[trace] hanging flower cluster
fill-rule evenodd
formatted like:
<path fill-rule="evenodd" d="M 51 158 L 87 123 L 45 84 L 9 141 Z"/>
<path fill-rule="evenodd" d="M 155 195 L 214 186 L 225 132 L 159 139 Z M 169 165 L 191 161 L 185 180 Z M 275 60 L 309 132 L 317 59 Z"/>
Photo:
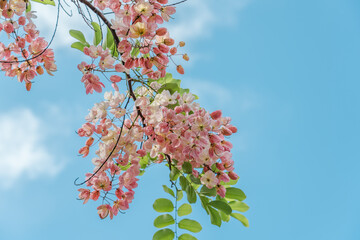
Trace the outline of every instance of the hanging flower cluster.
<path fill-rule="evenodd" d="M 186 45 L 181 41 L 178 46 L 174 46 L 175 42 L 171 37 L 167 29 L 159 26 L 165 22 L 163 21 L 168 21 L 175 12 L 175 7 L 171 6 L 166 6 L 168 0 L 148 1 L 114 1 L 107 0 L 103 1 L 95 1 L 93 6 L 102 11 L 108 8 L 114 12 L 114 17 L 111 21 L 111 28 L 108 29 L 107 37 L 103 42 L 102 46 L 98 45 L 100 43 L 97 39 L 101 39 L 101 30 L 98 24 L 94 22 L 91 23 L 96 30 L 95 34 L 94 45 L 90 45 L 83 36 L 73 30 L 73 36 L 80 41 L 74 47 L 83 51 L 83 53 L 91 58 L 91 63 L 82 62 L 78 67 L 80 71 L 84 74 L 81 80 L 84 84 L 86 89 L 86 93 L 101 92 L 105 85 L 101 82 L 99 76 L 94 73 L 113 71 L 119 73 L 128 73 L 133 70 L 143 77 L 154 79 L 158 79 L 165 76 L 168 65 L 173 56 L 177 54 L 177 48 Z M 119 90 L 117 84 L 122 78 L 117 75 L 112 75 L 108 80 L 112 83 L 112 87 L 116 90 Z M 176 65 L 176 69 L 180 74 L 184 74 L 184 68 L 180 65 Z M 187 62 L 189 58 L 187 54 L 180 54 Z M 112 35 L 116 35 L 115 42 Z"/>
<path fill-rule="evenodd" d="M 135 107 L 132 111 L 127 110 L 124 104 L 126 96 L 117 92 L 105 92 L 105 101 L 95 104 L 86 118 L 87 122 L 78 131 L 79 136 L 88 138 L 84 147 L 80 149 L 79 153 L 86 157 L 94 141 L 94 134 L 99 142 L 96 152 L 97 157 L 93 158 L 92 162 L 95 166 L 93 173 L 87 173 L 88 180 L 87 184 L 92 190 L 81 188 L 79 196 L 85 203 L 90 199 L 97 201 L 100 195 L 107 204 L 102 204 L 98 209 L 99 214 L 102 219 L 110 214 L 111 218 L 121 210 L 127 210 L 134 196 L 134 190 L 137 186 L 138 176 L 149 164 L 167 161 L 171 166 L 181 170 L 185 163 L 189 163 L 192 170 L 191 174 L 209 189 L 215 188 L 219 196 L 225 197 L 226 189 L 222 184 L 239 178 L 234 171 L 232 156 L 230 152 L 232 145 L 229 141 L 225 140 L 225 136 L 229 136 L 237 131 L 236 127 L 232 126 L 228 117 L 222 117 L 221 111 L 216 111 L 211 114 L 207 112 L 196 103 L 194 94 L 184 92 L 181 96 L 177 91 L 171 94 L 169 90 L 164 90 L 159 94 L 145 87 L 141 87 L 135 92 L 138 97 L 135 102 L 135 106 L 139 107 L 145 119 L 140 120 Z M 157 82 L 151 82 L 151 89 L 158 91 L 162 86 Z M 109 192 L 116 196 L 116 200 L 109 198 Z M 141 161 L 146 161 L 145 165 L 140 165 Z M 124 117 L 129 113 L 129 118 Z"/>
<path fill-rule="evenodd" d="M 97 210 L 101 219 L 112 218 L 120 212 L 127 210 L 134 198 L 139 178 L 151 164 L 164 164 L 168 167 L 171 186 L 176 192 L 164 185 L 164 191 L 174 198 L 175 203 L 181 199 L 184 191 L 187 195 L 187 201 L 191 204 L 200 199 L 202 206 L 210 217 L 212 224 L 219 226 L 233 217 L 248 227 L 248 220 L 241 214 L 232 211 L 246 212 L 249 208 L 243 201 L 246 197 L 241 190 L 233 186 L 239 178 L 234 171 L 234 163 L 231 152 L 233 145 L 227 138 L 238 131 L 231 123 L 231 118 L 222 116 L 221 110 L 209 113 L 196 102 L 197 96 L 180 86 L 180 80 L 174 79 L 167 69 L 173 63 L 178 74 L 184 74 L 184 68 L 175 62 L 175 56 L 182 56 L 182 60 L 189 61 L 189 56 L 185 53 L 178 53 L 178 48 L 186 46 L 183 41 L 175 43 L 168 30 L 162 24 L 169 21 L 176 11 L 174 6 L 187 0 L 171 4 L 166 0 L 78 0 L 73 2 L 86 23 L 94 30 L 94 39 L 91 45 L 80 30 L 70 30 L 70 35 L 78 41 L 70 46 L 79 50 L 91 60 L 81 62 L 77 67 L 82 74 L 81 81 L 84 85 L 86 94 L 99 93 L 105 88 L 104 80 L 110 82 L 114 92 L 105 92 L 104 101 L 95 104 L 86 117 L 86 121 L 77 132 L 80 137 L 86 138 L 85 145 L 78 151 L 83 157 L 94 156 L 91 161 L 94 166 L 93 170 L 87 173 L 83 182 L 75 185 L 87 185 L 79 189 L 79 198 L 84 204 L 91 200 L 100 202 Z M 0 33 L 6 34 L 8 43 L 0 42 L 0 66 L 7 76 L 16 77 L 21 82 L 25 82 L 27 91 L 31 89 L 31 82 L 37 74 L 43 74 L 44 69 L 51 75 L 56 69 L 53 51 L 48 48 L 48 42 L 41 38 L 32 19 L 36 17 L 30 8 L 28 0 L 0 1 L 0 10 L 1 14 Z M 180 228 L 195 232 L 201 231 L 201 225 L 194 220 L 183 219 L 178 222 L 177 214 L 183 216 L 191 212 L 191 206 L 185 202 L 179 209 L 168 199 L 160 198 L 155 201 L 153 208 L 159 212 L 171 212 L 175 209 L 175 218 L 168 214 L 157 217 L 154 222 L 155 227 L 161 228 L 174 224 Z M 175 226 L 175 232 L 168 228 L 157 231 L 153 239 L 173 239 L 176 234 L 177 239 L 197 239 L 187 233 L 177 237 L 177 231 Z M 47 4 L 54 5 L 53 0 L 30 0 Z M 93 14 L 100 22 L 92 22 Z"/>
<path fill-rule="evenodd" d="M 48 42 L 41 37 L 39 37 L 39 33 L 32 19 L 36 18 L 35 12 L 27 11 L 29 2 L 25 0 L 10 0 L 8 1 L 2 1 L 0 5 L 1 16 L 2 16 L 0 24 L 0 34 L 6 34 L 8 39 L 7 44 L 3 42 L 0 42 L 0 66 L 2 71 L 4 71 L 6 76 L 13 77 L 17 77 L 19 82 L 25 82 L 26 89 L 29 91 L 31 89 L 32 81 L 38 74 L 42 75 L 45 69 L 48 74 L 52 75 L 52 72 L 56 71 L 57 67 L 55 63 L 53 50 L 48 48 Z"/>
<path fill-rule="evenodd" d="M 105 101 L 95 104 L 86 118 L 87 122 L 78 130 L 79 136 L 88 138 L 84 146 L 78 152 L 85 157 L 90 153 L 91 148 L 96 147 L 96 157 L 91 160 L 95 167 L 91 173 L 87 173 L 85 183 L 90 188 L 79 188 L 79 198 L 86 203 L 90 199 L 95 201 L 102 199 L 98 211 L 100 218 L 117 215 L 119 211 L 127 210 L 134 197 L 134 190 L 137 186 L 138 177 L 151 164 L 165 162 L 171 171 L 181 173 L 180 183 L 192 196 L 195 191 L 191 183 L 185 184 L 184 176 L 188 176 L 194 184 L 205 187 L 205 192 L 213 197 L 225 198 L 227 191 L 226 184 L 239 178 L 234 171 L 234 163 L 231 152 L 232 144 L 225 138 L 237 132 L 237 128 L 230 124 L 231 118 L 222 116 L 221 110 L 209 113 L 195 102 L 196 96 L 180 86 L 180 80 L 173 79 L 167 70 L 170 60 L 174 63 L 173 56 L 181 55 L 185 61 L 189 60 L 188 54 L 177 54 L 178 48 L 186 44 L 180 41 L 176 47 L 167 29 L 160 26 L 164 21 L 168 21 L 175 12 L 175 7 L 167 5 L 167 0 L 113 1 L 109 0 L 95 1 L 93 5 L 84 0 L 80 0 L 101 18 L 107 27 L 106 39 L 99 24 L 91 21 L 95 33 L 94 42 L 91 46 L 80 31 L 71 30 L 70 34 L 79 41 L 71 45 L 91 58 L 91 62 L 82 62 L 77 67 L 83 74 L 81 81 L 85 84 L 86 93 L 101 92 L 105 85 L 100 79 L 100 74 L 110 82 L 115 92 L 105 92 Z M 108 8 L 115 14 L 109 21 L 101 12 Z M 119 83 L 125 83 L 128 91 L 124 94 L 120 93 Z M 183 66 L 175 64 L 178 73 L 184 74 Z M 190 196 L 190 202 L 195 200 Z"/>

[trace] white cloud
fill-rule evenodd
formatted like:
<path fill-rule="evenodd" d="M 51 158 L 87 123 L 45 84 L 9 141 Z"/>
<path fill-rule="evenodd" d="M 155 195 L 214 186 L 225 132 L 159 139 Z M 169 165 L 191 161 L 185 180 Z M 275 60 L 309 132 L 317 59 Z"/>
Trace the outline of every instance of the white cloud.
<path fill-rule="evenodd" d="M 197 39 L 211 36 L 214 30 L 214 27 L 225 26 L 231 26 L 235 24 L 237 16 L 240 10 L 247 6 L 250 0 L 224 0 L 220 2 L 215 0 L 190 0 L 177 6 L 177 13 L 174 20 L 169 25 L 171 36 L 180 41 L 181 40 Z"/>
<path fill-rule="evenodd" d="M 59 22 L 55 37 L 52 43 L 51 48 L 58 48 L 65 47 L 69 48 L 73 42 L 77 41 L 69 35 L 69 29 L 81 30 L 84 34 L 88 42 L 92 42 L 92 30 L 84 21 L 82 17 L 78 13 L 74 4 L 70 2 L 70 6 L 62 5 L 68 13 L 72 13 L 71 17 L 69 16 L 60 8 Z M 56 0 L 56 7 L 52 6 L 40 4 L 41 3 L 32 2 L 32 10 L 36 12 L 37 17 L 34 21 L 40 31 L 40 35 L 45 37 L 49 41 L 53 33 L 56 25 L 57 7 L 58 2 Z"/>
<path fill-rule="evenodd" d="M 17 109 L 0 115 L 0 188 L 6 189 L 12 187 L 19 179 L 33 179 L 42 176 L 54 176 L 61 170 L 62 166 L 61 164 L 55 162 L 56 159 L 46 147 L 44 143 L 47 135 L 44 126 L 40 119 L 35 116 L 33 112 L 28 109 Z"/>

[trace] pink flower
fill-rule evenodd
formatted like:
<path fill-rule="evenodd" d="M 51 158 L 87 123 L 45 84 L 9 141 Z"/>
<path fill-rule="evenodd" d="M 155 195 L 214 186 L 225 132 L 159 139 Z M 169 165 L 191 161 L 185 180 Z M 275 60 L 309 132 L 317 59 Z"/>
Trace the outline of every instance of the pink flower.
<path fill-rule="evenodd" d="M 208 171 L 202 176 L 200 180 L 202 184 L 206 185 L 207 188 L 211 189 L 218 184 L 219 181 L 218 180 L 216 177 L 216 176 L 213 172 L 209 170 L 210 171 Z"/>
<path fill-rule="evenodd" d="M 85 74 L 84 74 L 81 80 L 84 84 L 86 89 L 86 94 L 93 93 L 93 89 L 94 90 L 97 92 L 102 92 L 102 87 L 105 87 L 103 83 L 101 82 L 99 77 L 91 73 L 87 73 Z"/>
<path fill-rule="evenodd" d="M 14 27 L 12 23 L 8 22 L 7 22 L 3 24 L 3 28 L 5 32 L 9 34 L 13 32 L 14 31 Z"/>
<path fill-rule="evenodd" d="M 101 174 L 94 182 L 94 186 L 95 190 L 101 191 L 100 190 L 106 191 L 110 191 L 112 187 L 110 180 L 107 176 L 106 174 Z"/>
<path fill-rule="evenodd" d="M 101 205 L 97 208 L 98 212 L 99 215 L 101 219 L 102 219 L 106 218 L 109 214 L 110 212 L 110 219 L 114 218 L 113 217 L 113 214 L 112 209 L 110 205 L 106 204 L 107 205 Z"/>
<path fill-rule="evenodd" d="M 169 6 L 165 6 L 167 7 L 163 7 L 161 10 L 161 16 L 165 21 L 169 21 L 170 17 L 170 15 L 174 14 L 176 11 L 175 7 Z"/>
<path fill-rule="evenodd" d="M 218 111 L 215 111 L 210 114 L 212 119 L 217 120 L 221 118 L 222 114 L 221 110 L 216 110 Z"/>
<path fill-rule="evenodd" d="M 87 146 L 82 147 L 79 151 L 79 154 L 83 155 L 83 157 L 86 157 L 89 153 L 89 147 Z"/>
<path fill-rule="evenodd" d="M 77 190 L 80 192 L 79 195 L 79 199 L 84 200 L 83 204 L 86 204 L 90 198 L 90 191 L 89 189 L 85 189 L 81 188 Z"/>
<path fill-rule="evenodd" d="M 98 191 L 93 191 L 92 193 L 91 191 L 90 198 L 91 199 L 95 201 L 98 200 L 99 196 L 100 196 L 100 192 Z"/>
<path fill-rule="evenodd" d="M 216 189 L 217 190 L 217 194 L 221 197 L 224 198 L 226 193 L 226 189 L 223 185 L 219 185 Z"/>

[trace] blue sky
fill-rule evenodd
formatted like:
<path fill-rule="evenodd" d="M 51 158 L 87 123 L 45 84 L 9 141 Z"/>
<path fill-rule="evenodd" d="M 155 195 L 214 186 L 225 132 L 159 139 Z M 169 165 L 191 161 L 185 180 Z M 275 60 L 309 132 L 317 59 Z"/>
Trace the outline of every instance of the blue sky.
<path fill-rule="evenodd" d="M 190 0 L 179 8 L 174 22 L 170 25 L 177 39 L 186 41 L 186 48 L 191 60 L 185 67 L 186 73 L 182 78 L 184 84 L 200 96 L 199 102 L 210 111 L 222 109 L 225 116 L 231 116 L 239 131 L 231 138 L 234 145 L 233 153 L 240 180 L 238 186 L 245 191 L 250 209 L 246 214 L 251 226 L 246 229 L 235 219 L 219 228 L 212 225 L 202 209 L 196 210 L 189 216 L 202 222 L 203 231 L 196 235 L 199 240 L 225 238 L 255 240 L 270 239 L 282 240 L 299 239 L 360 240 L 359 216 L 360 148 L 360 97 L 358 93 L 360 86 L 360 2 L 356 0 L 308 0 L 298 1 L 280 0 L 266 1 L 256 0 L 240 1 Z M 84 205 L 76 200 L 77 190 L 72 181 L 91 169 L 90 161 L 76 156 L 84 141 L 75 134 L 92 104 L 102 98 L 101 94 L 87 96 L 80 80 L 81 74 L 75 66 L 83 59 L 76 50 L 68 49 L 67 27 L 74 25 L 63 14 L 61 19 L 67 21 L 59 31 L 54 45 L 57 56 L 58 71 L 55 77 L 45 76 L 37 79 L 31 92 L 27 92 L 16 80 L 2 77 L 0 95 L 0 240 L 35 239 L 150 239 L 156 230 L 152 223 L 157 214 L 151 208 L 154 199 L 164 196 L 161 185 L 167 182 L 166 167 L 152 167 L 141 179 L 132 205 L 129 211 L 111 221 L 98 219 L 95 203 Z M 50 11 L 43 12 L 42 31 L 49 35 L 53 18 Z"/>

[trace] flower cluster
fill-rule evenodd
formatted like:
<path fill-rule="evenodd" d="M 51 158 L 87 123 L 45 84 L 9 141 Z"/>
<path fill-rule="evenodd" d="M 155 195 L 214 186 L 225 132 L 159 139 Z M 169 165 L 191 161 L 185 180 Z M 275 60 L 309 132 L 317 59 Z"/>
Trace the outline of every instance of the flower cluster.
<path fill-rule="evenodd" d="M 130 71 L 135 71 L 142 76 L 153 79 L 158 79 L 165 76 L 168 65 L 173 56 L 177 55 L 177 48 L 186 45 L 181 41 L 176 47 L 174 39 L 170 37 L 168 30 L 160 25 L 169 20 L 175 12 L 175 7 L 171 6 L 166 6 L 168 0 L 151 0 L 147 1 L 143 0 L 130 1 L 124 0 L 103 0 L 94 2 L 94 6 L 101 11 L 109 8 L 114 14 L 114 18 L 110 20 L 112 24 L 110 33 L 114 36 L 115 48 L 110 44 L 101 46 L 92 45 L 84 46 L 83 53 L 91 58 L 91 63 L 82 62 L 78 67 L 83 74 L 82 81 L 85 85 L 86 93 L 101 92 L 104 85 L 94 72 L 112 72 L 129 74 Z M 118 90 L 117 83 L 122 79 L 117 75 L 113 75 L 108 79 L 114 89 Z M 176 65 L 176 69 L 180 74 L 184 74 L 184 68 L 180 65 Z M 189 61 L 188 54 L 181 54 L 184 60 Z"/>
<path fill-rule="evenodd" d="M 36 75 L 40 75 L 44 73 L 44 68 L 50 76 L 57 68 L 55 64 L 54 55 L 53 51 L 48 48 L 48 42 L 41 37 L 39 37 L 39 33 L 32 19 L 37 17 L 32 11 L 26 12 L 27 4 L 28 1 L 24 0 L 10 0 L 8 1 L 3 1 L 0 7 L 0 10 L 2 18 L 0 25 L 0 33 L 8 35 L 8 44 L 4 44 L 4 42 L 0 42 L 0 64 L 1 70 L 5 72 L 6 76 L 15 77 L 21 82 L 25 81 L 26 89 L 30 91 L 32 81 Z"/>
<path fill-rule="evenodd" d="M 79 196 L 86 203 L 89 199 L 96 200 L 102 197 L 102 203 L 98 208 L 99 217 L 104 218 L 110 214 L 110 219 L 121 210 L 126 210 L 134 197 L 134 190 L 137 186 L 138 176 L 149 164 L 158 163 L 165 161 L 173 167 L 181 171 L 184 162 L 191 163 L 193 176 L 209 189 L 215 188 L 219 196 L 224 197 L 226 190 L 223 184 L 239 177 L 234 172 L 232 156 L 230 152 L 232 144 L 224 138 L 234 133 L 238 130 L 230 124 L 230 118 L 222 116 L 221 111 L 216 111 L 210 114 L 194 102 L 195 96 L 189 93 L 180 94 L 176 91 L 172 95 L 169 90 L 164 90 L 160 93 L 155 93 L 163 86 L 157 82 L 151 82 L 150 88 L 140 87 L 135 91 L 137 98 L 135 102 L 134 111 L 127 110 L 126 98 L 131 96 L 126 96 L 117 92 L 105 92 L 105 101 L 95 104 L 86 118 L 87 122 L 77 131 L 80 136 L 88 138 L 84 147 L 78 152 L 85 157 L 89 154 L 89 149 L 93 144 L 95 134 L 99 141 L 98 148 L 95 152 L 97 156 L 91 160 L 95 167 L 92 173 L 87 173 L 87 186 L 92 188 L 92 190 L 81 188 Z M 136 109 L 140 109 L 145 119 L 140 120 Z M 109 193 L 117 199 L 109 198 Z M 140 163 L 147 159 L 146 164 Z"/>

